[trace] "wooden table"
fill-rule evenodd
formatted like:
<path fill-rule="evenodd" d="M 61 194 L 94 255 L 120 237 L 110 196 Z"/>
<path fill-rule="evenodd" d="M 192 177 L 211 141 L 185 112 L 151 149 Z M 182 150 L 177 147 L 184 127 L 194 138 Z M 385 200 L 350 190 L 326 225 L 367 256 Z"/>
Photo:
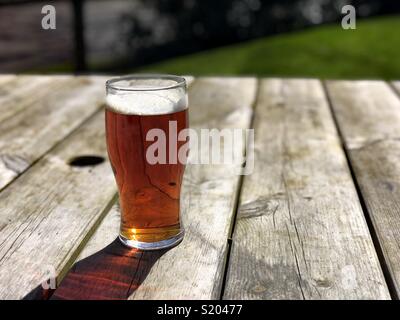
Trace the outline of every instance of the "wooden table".
<path fill-rule="evenodd" d="M 169 250 L 146 252 L 125 248 L 118 243 L 119 214 L 116 185 L 106 154 L 103 110 L 105 77 L 33 76 L 1 75 L 0 83 L 0 299 L 38 298 L 199 299 L 381 299 L 399 298 L 400 289 L 400 83 L 376 81 L 322 81 L 311 79 L 189 78 L 190 119 L 192 128 L 255 128 L 255 166 L 253 175 L 241 176 L 211 165 L 187 166 L 182 200 L 186 231 L 185 240 L 178 246 Z M 96 156 L 99 161 L 93 165 L 75 166 L 79 156 Z M 41 282 L 56 276 L 57 290 L 42 290 Z"/>

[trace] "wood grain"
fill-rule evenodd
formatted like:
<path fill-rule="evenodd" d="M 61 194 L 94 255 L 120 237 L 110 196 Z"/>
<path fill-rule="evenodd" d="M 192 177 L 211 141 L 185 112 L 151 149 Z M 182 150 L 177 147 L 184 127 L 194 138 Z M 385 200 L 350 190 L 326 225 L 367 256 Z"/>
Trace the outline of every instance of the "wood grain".
<path fill-rule="evenodd" d="M 390 297 L 345 158 L 321 83 L 317 80 L 285 80 L 271 79 L 262 82 L 255 115 L 255 172 L 244 178 L 224 294 L 224 299 L 389 299 Z"/>
<path fill-rule="evenodd" d="M 29 108 L 33 104 L 41 100 L 54 90 L 60 89 L 74 78 L 70 76 L 58 76 L 20 75 L 1 85 L 0 106 L 0 122 L 5 121 L 22 110 Z"/>
<path fill-rule="evenodd" d="M 400 297 L 400 161 L 400 98 L 386 83 L 378 81 L 360 81 L 354 82 L 340 81 L 338 82 L 329 82 L 327 86 L 329 94 L 351 163 L 381 249 L 395 296 Z"/>
<path fill-rule="evenodd" d="M 104 85 L 105 79 L 101 77 L 73 77 L 62 76 L 53 78 L 48 76 L 41 81 L 28 77 L 27 81 L 30 85 L 32 81 L 36 84 L 31 90 L 36 90 L 37 94 L 29 91 L 24 86 L 18 94 L 13 95 L 14 90 L 6 97 L 4 102 L 1 106 L 1 114 L 9 108 L 24 108 L 5 121 L 0 122 L 0 190 L 23 172 L 34 162 L 74 130 L 100 107 L 104 100 Z M 51 80 L 51 84 L 43 85 L 43 81 Z M 36 100 L 32 101 L 31 94 Z"/>
<path fill-rule="evenodd" d="M 130 251 L 121 254 L 112 241 L 117 237 L 119 226 L 119 209 L 116 205 L 106 217 L 83 251 L 74 267 L 55 292 L 54 297 L 65 299 L 97 297 L 101 287 L 103 297 L 112 298 L 149 299 L 219 299 L 227 250 L 227 241 L 231 226 L 238 190 L 240 177 L 232 172 L 231 168 L 224 168 L 219 165 L 188 165 L 185 173 L 181 200 L 183 220 L 186 232 L 183 242 L 175 248 L 157 253 Z M 251 78 L 202 78 L 194 81 L 189 91 L 190 119 L 190 126 L 195 129 L 206 128 L 246 128 L 250 125 L 251 109 L 256 93 L 256 80 Z M 129 257 L 133 273 L 127 273 L 123 267 Z M 99 266 L 101 260 L 111 261 L 108 265 Z M 92 282 L 90 286 L 87 281 L 91 276 Z M 84 286 L 77 286 L 78 280 Z"/>
<path fill-rule="evenodd" d="M 78 155 L 95 155 L 107 158 L 104 135 L 104 116 L 102 111 L 42 158 L 17 180 L 0 193 L 0 277 L 0 298 L 5 299 L 19 299 L 40 287 L 40 283 L 48 278 L 53 267 L 58 279 L 61 279 L 72 263 L 83 245 L 90 236 L 107 211 L 116 193 L 116 188 L 111 168 L 107 160 L 95 166 L 79 167 L 71 167 L 68 162 Z"/>

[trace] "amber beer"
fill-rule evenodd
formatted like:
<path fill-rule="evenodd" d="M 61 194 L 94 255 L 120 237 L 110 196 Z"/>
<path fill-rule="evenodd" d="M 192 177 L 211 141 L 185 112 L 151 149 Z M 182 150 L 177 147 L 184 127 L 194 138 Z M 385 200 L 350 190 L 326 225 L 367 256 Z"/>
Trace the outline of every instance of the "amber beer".
<path fill-rule="evenodd" d="M 183 238 L 183 230 L 180 219 L 180 200 L 181 184 L 185 166 L 178 158 L 178 150 L 185 142 L 177 139 L 177 134 L 188 127 L 188 117 L 185 79 L 171 76 L 134 76 L 122 78 L 107 83 L 106 136 L 108 154 L 118 187 L 121 210 L 120 240 L 126 245 L 143 249 L 155 249 L 167 247 L 175 244 Z M 147 149 L 155 142 L 147 140 L 148 132 L 153 129 L 160 129 L 165 133 L 166 139 L 166 163 L 152 163 L 147 157 Z M 121 88 L 117 87 L 118 83 L 122 83 Z M 177 132 L 170 132 L 174 127 Z M 171 142 L 171 135 L 176 140 Z M 169 125 L 174 122 L 174 126 Z"/>

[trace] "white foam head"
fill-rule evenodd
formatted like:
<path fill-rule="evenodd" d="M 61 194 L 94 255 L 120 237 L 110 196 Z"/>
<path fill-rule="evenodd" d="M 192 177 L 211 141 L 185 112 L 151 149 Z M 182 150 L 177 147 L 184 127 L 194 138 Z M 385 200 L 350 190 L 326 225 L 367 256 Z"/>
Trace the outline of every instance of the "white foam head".
<path fill-rule="evenodd" d="M 153 78 L 126 79 L 121 78 L 121 80 L 114 80 L 111 85 L 107 84 L 107 96 L 106 101 L 108 108 L 117 112 L 125 114 L 146 115 L 155 115 L 172 113 L 181 111 L 187 108 L 187 96 L 185 90 L 185 85 L 177 85 L 177 80 Z"/>

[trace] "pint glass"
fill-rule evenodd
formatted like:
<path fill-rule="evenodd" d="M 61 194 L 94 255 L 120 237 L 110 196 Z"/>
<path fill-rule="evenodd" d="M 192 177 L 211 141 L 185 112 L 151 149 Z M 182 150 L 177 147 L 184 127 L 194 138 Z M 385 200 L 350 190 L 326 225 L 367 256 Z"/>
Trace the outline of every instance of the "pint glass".
<path fill-rule="evenodd" d="M 188 127 L 188 105 L 185 78 L 167 75 L 135 75 L 112 79 L 106 82 L 106 138 L 108 154 L 118 187 L 121 211 L 120 240 L 127 246 L 147 250 L 166 248 L 181 242 L 184 233 L 180 218 L 180 198 L 181 184 L 185 166 L 185 159 L 181 153 L 188 154 L 184 147 L 188 145 L 188 139 L 179 139 L 180 133 Z"/>

